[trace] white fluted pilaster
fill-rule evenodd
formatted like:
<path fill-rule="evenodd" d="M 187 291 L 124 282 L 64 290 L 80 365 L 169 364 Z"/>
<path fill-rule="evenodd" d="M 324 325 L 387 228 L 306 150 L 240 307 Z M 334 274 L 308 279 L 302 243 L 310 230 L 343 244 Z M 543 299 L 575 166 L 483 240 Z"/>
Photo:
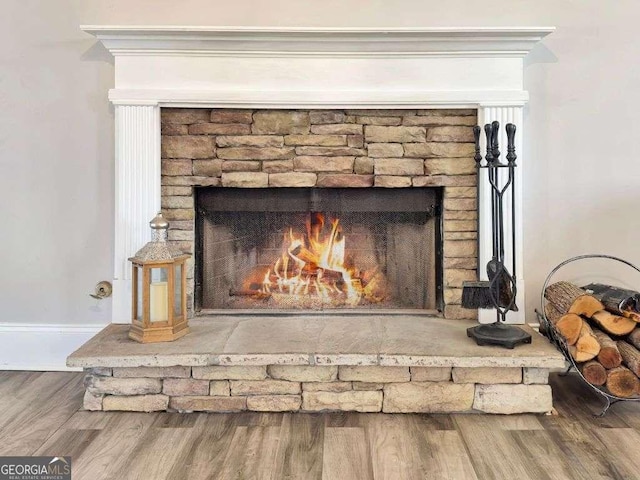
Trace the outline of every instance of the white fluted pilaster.
<path fill-rule="evenodd" d="M 116 144 L 115 173 L 115 221 L 114 270 L 112 319 L 114 323 L 129 323 L 131 316 L 131 268 L 128 259 L 142 246 L 150 240 L 149 222 L 160 209 L 161 192 L 160 187 L 161 176 L 160 153 L 160 107 L 154 105 L 115 105 Z"/>
<path fill-rule="evenodd" d="M 515 198 L 515 256 L 517 291 L 516 303 L 521 311 L 507 313 L 507 323 L 525 323 L 525 289 L 523 267 L 522 174 L 522 164 L 527 161 L 523 157 L 523 106 L 491 106 L 478 107 L 478 124 L 482 125 L 496 121 L 500 122 L 500 130 L 499 141 L 502 161 L 506 161 L 506 155 L 507 139 L 505 129 L 506 123 L 513 123 L 517 126 L 515 141 L 517 158 L 516 162 L 514 194 Z M 491 195 L 491 189 L 489 185 L 486 170 L 481 170 L 479 181 L 479 253 L 478 257 L 480 268 L 481 279 L 487 280 L 486 269 L 486 264 L 492 257 Z M 511 274 L 512 259 L 511 240 L 514 226 L 512 222 L 512 202 L 510 192 L 504 196 L 505 244 L 505 265 Z M 496 316 L 495 310 L 479 310 L 479 320 L 482 324 L 495 322 Z M 483 156 L 486 151 L 483 132 L 482 150 Z"/>

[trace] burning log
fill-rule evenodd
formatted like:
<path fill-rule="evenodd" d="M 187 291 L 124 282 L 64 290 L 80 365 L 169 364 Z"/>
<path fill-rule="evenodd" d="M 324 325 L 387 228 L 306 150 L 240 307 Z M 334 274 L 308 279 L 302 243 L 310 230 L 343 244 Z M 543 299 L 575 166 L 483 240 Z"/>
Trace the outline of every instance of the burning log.
<path fill-rule="evenodd" d="M 309 216 L 306 223 L 306 235 L 291 228 L 284 235 L 281 254 L 265 272 L 263 268 L 259 276 L 261 282 L 258 290 L 271 294 L 271 302 L 276 305 L 280 304 L 302 308 L 311 308 L 342 305 L 357 306 L 364 300 L 370 303 L 378 303 L 385 298 L 375 285 L 371 285 L 372 279 L 367 280 L 352 256 L 347 253 L 346 238 L 342 234 L 338 219 L 331 219 L 330 223 L 325 223 L 325 216 L 319 213 Z M 377 285 L 386 283 L 378 280 Z M 244 282 L 245 289 L 248 282 Z"/>
<path fill-rule="evenodd" d="M 316 276 L 324 281 L 329 281 L 333 283 L 343 283 L 344 281 L 342 273 L 337 271 L 326 269 L 318 269 L 316 272 Z"/>
<path fill-rule="evenodd" d="M 262 292 L 258 290 L 241 290 L 229 289 L 229 296 L 234 297 L 250 297 L 261 300 L 266 300 L 270 298 L 272 294 Z"/>
<path fill-rule="evenodd" d="M 305 280 L 305 281 L 309 279 L 312 281 L 321 279 L 325 282 L 340 284 L 344 282 L 343 277 L 341 272 L 325 269 L 317 268 L 313 271 L 304 269 L 303 268 L 301 278 Z M 279 271 L 280 277 L 275 274 L 270 274 L 269 279 L 270 283 L 277 288 L 277 283 L 279 279 L 286 278 L 291 279 L 296 277 L 300 274 L 300 270 L 291 269 L 287 269 L 287 272 Z"/>
<path fill-rule="evenodd" d="M 309 250 L 302 245 L 297 246 L 297 247 L 290 251 L 291 255 L 292 255 L 308 264 L 308 265 L 317 269 L 318 268 L 318 264 L 320 260 L 318 256 L 313 252 Z"/>

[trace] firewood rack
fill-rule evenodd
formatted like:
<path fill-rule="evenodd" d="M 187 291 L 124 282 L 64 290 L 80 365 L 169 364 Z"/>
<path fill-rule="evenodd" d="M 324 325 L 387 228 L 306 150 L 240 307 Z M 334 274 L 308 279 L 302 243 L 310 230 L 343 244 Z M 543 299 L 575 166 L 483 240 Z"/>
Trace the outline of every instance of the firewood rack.
<path fill-rule="evenodd" d="M 558 333 L 553 324 L 547 317 L 545 310 L 545 299 L 544 294 L 554 275 L 565 266 L 571 263 L 587 259 L 605 259 L 621 263 L 640 273 L 640 268 L 633 264 L 621 258 L 604 254 L 586 254 L 570 258 L 557 265 L 549 274 L 546 278 L 541 291 L 541 309 L 535 311 L 541 326 L 540 331 L 545 334 L 551 343 L 562 353 L 569 365 L 560 376 L 565 376 L 574 370 L 582 380 L 586 384 L 604 399 L 605 404 L 602 411 L 594 416 L 599 417 L 603 417 L 612 405 L 617 402 L 626 401 L 636 402 L 640 401 L 640 396 L 626 398 L 617 396 L 607 392 L 604 388 L 593 384 L 584 377 L 570 353 L 566 340 Z"/>

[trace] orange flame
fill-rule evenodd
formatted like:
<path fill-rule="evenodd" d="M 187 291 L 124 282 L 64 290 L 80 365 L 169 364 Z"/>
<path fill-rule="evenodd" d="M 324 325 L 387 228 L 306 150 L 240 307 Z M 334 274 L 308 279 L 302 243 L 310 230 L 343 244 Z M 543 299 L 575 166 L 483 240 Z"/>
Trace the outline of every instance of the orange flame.
<path fill-rule="evenodd" d="M 306 236 L 290 229 L 284 234 L 282 254 L 265 274 L 262 283 L 262 293 L 278 292 L 296 296 L 314 295 L 324 302 L 354 306 L 359 304 L 363 294 L 363 288 L 360 280 L 354 277 L 355 269 L 347 267 L 345 260 L 346 254 L 346 239 L 342 234 L 338 219 L 331 219 L 330 230 L 326 233 L 324 216 L 319 213 L 308 216 L 306 223 Z"/>

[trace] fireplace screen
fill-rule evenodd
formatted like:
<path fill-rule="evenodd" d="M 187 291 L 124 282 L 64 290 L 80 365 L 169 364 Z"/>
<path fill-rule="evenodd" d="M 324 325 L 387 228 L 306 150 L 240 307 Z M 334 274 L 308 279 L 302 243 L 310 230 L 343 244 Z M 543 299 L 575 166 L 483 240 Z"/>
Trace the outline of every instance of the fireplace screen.
<path fill-rule="evenodd" d="M 196 309 L 250 309 L 299 310 L 396 308 L 435 309 L 440 306 L 441 288 L 439 207 L 441 194 L 440 189 L 313 189 L 309 188 L 247 189 L 201 188 L 196 193 L 197 214 L 196 231 Z"/>

